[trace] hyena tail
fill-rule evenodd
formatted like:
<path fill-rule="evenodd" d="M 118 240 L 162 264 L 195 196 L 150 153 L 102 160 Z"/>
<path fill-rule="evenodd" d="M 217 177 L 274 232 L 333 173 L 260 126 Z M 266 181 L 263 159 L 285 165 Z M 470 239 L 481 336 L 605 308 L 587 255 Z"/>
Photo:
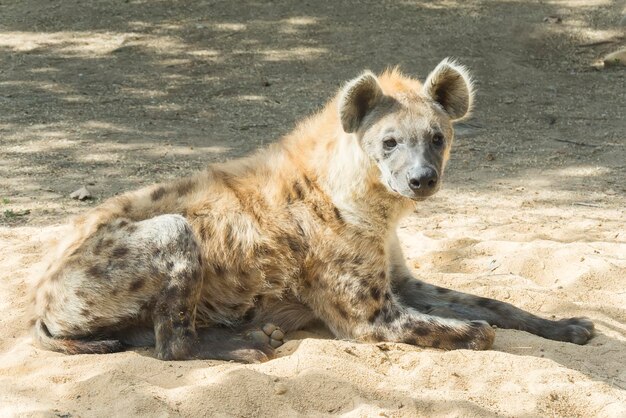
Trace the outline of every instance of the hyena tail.
<path fill-rule="evenodd" d="M 119 340 L 104 340 L 70 339 L 56 338 L 51 335 L 47 327 L 41 318 L 37 318 L 34 327 L 34 339 L 40 347 L 49 350 L 69 354 L 104 354 L 122 351 L 126 348 Z"/>

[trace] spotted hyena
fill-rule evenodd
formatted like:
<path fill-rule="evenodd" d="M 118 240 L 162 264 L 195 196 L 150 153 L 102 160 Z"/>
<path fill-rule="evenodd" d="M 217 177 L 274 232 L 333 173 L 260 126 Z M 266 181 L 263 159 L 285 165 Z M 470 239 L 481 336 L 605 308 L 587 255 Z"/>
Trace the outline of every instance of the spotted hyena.
<path fill-rule="evenodd" d="M 318 113 L 308 118 L 280 141 L 248 158 L 212 165 L 197 175 L 116 196 L 74 221 L 73 235 L 60 245 L 59 254 L 35 289 L 35 339 L 43 347 L 68 353 L 108 353 L 130 346 L 153 345 L 160 359 L 216 358 L 255 361 L 266 358 L 282 341 L 283 333 L 300 328 L 319 319 L 339 338 L 373 342 L 390 341 L 444 349 L 489 349 L 496 335 L 491 325 L 523 330 L 551 339 L 583 344 L 592 336 L 593 324 L 585 318 L 546 320 L 505 303 L 427 284 L 415 278 L 406 266 L 395 230 L 399 220 L 440 188 L 453 139 L 453 122 L 469 114 L 474 90 L 465 68 L 445 59 L 434 69 L 423 84 L 392 69 L 377 76 L 368 71 L 351 81 Z"/>

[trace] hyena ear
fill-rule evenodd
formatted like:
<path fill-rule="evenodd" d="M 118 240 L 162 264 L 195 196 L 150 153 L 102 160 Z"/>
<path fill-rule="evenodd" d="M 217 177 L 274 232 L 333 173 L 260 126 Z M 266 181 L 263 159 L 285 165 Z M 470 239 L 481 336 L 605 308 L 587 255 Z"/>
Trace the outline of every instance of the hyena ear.
<path fill-rule="evenodd" d="M 345 86 L 340 95 L 339 102 L 339 114 L 343 129 L 347 133 L 352 133 L 357 131 L 366 115 L 380 102 L 384 95 L 375 75 L 367 70 L 360 76 L 352 80 Z"/>
<path fill-rule="evenodd" d="M 452 120 L 460 119 L 467 115 L 471 110 L 474 94 L 473 87 L 473 83 L 466 68 L 447 58 L 438 64 L 436 68 L 429 74 L 424 84 L 424 90 L 435 102 L 439 103 Z"/>

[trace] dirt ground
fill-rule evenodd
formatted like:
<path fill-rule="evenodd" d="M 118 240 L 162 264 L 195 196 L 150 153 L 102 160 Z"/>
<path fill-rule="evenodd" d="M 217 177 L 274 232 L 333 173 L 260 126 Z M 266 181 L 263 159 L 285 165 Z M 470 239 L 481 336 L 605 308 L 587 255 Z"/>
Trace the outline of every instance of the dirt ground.
<path fill-rule="evenodd" d="M 623 68 L 596 69 L 592 65 L 599 57 L 624 45 L 623 3 L 605 0 L 521 1 L 296 1 L 0 0 L 0 367 L 0 416 L 291 416 L 296 415 L 395 416 L 626 416 L 626 78 Z M 409 263 L 419 276 L 441 285 L 507 301 L 545 316 L 588 316 L 596 322 L 598 334 L 586 347 L 550 341 L 519 331 L 498 330 L 494 350 L 445 352 L 399 344 L 370 345 L 329 339 L 323 330 L 294 333 L 274 361 L 256 366 L 213 361 L 159 362 L 147 349 L 103 356 L 66 356 L 33 348 L 26 329 L 27 293 L 50 238 L 63 234 L 66 218 L 122 191 L 187 174 L 209 163 L 248 154 L 287 133 L 300 118 L 320 108 L 342 83 L 367 68 L 377 71 L 398 63 L 406 72 L 423 77 L 445 56 L 453 56 L 472 70 L 479 93 L 473 118 L 460 125 L 444 189 L 402 224 L 400 234 Z M 83 185 L 90 187 L 95 199 L 83 202 L 70 199 L 69 194 Z"/>

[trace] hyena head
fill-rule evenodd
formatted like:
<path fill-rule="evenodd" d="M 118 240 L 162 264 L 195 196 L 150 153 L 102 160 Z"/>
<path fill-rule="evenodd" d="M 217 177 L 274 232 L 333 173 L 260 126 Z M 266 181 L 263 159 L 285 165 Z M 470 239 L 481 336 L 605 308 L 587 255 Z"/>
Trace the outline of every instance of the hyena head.
<path fill-rule="evenodd" d="M 417 81 L 403 76 L 396 70 L 387 71 L 377 78 L 372 72 L 366 72 L 348 83 L 339 97 L 339 113 L 344 132 L 356 134 L 362 148 L 380 172 L 379 180 L 390 192 L 415 200 L 420 200 L 432 195 L 439 190 L 445 165 L 449 157 L 453 136 L 452 122 L 465 117 L 471 109 L 473 94 L 472 83 L 465 68 L 445 58 L 429 75 L 423 85 Z"/>

